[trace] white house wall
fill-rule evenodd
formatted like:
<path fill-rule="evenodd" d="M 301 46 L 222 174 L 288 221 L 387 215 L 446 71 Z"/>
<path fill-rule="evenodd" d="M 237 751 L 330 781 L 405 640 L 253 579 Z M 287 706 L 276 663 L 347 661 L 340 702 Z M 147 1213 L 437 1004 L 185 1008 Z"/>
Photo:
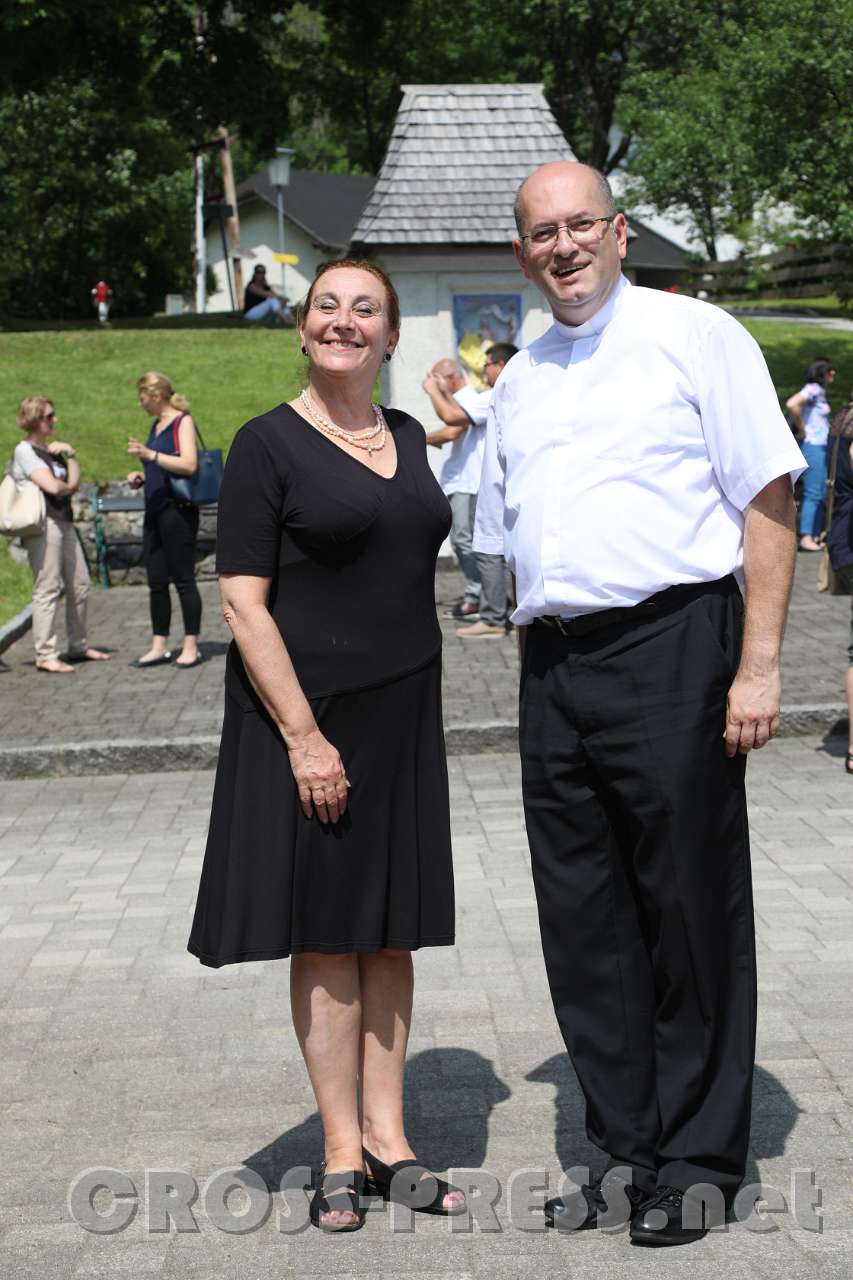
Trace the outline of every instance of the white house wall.
<path fill-rule="evenodd" d="M 278 235 L 276 211 L 265 202 L 257 201 L 240 208 L 240 230 L 244 286 L 248 281 L 256 264 L 266 266 L 268 280 L 276 289 L 282 289 L 292 303 L 299 301 L 306 294 L 317 265 L 332 255 L 327 251 L 317 247 L 306 233 L 287 218 L 285 197 L 284 251 L 299 256 L 299 266 L 282 265 L 273 259 L 273 253 L 278 251 Z M 226 312 L 232 310 L 218 222 L 208 223 L 206 234 L 208 262 L 216 276 L 218 288 L 207 300 L 207 312 Z"/>

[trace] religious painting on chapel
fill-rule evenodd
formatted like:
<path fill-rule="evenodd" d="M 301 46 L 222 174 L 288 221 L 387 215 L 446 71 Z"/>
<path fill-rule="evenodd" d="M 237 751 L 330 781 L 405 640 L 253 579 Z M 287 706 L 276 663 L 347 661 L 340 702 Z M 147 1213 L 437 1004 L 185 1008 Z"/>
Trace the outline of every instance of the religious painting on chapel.
<path fill-rule="evenodd" d="M 495 293 L 491 294 L 456 294 L 453 298 L 453 323 L 457 357 L 470 381 L 478 390 L 486 386 L 483 376 L 485 353 L 494 342 L 509 342 L 520 347 L 522 308 L 520 294 Z"/>

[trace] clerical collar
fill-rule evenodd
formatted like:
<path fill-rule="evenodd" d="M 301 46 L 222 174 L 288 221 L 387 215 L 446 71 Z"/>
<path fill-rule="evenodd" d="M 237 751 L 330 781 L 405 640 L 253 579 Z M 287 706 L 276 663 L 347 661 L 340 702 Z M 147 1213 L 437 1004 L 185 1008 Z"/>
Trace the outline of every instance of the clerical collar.
<path fill-rule="evenodd" d="M 568 325 L 554 318 L 554 327 L 561 338 L 572 340 L 592 337 L 601 333 L 613 317 L 620 306 L 626 292 L 631 287 L 629 281 L 625 276 L 620 274 L 619 281 L 604 305 L 588 320 L 581 325 L 575 326 Z"/>

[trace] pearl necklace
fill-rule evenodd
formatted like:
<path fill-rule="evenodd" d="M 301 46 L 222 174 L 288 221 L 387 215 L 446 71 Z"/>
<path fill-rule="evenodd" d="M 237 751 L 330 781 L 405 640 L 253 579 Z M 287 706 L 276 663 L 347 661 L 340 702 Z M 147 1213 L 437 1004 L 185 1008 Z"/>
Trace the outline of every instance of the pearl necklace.
<path fill-rule="evenodd" d="M 379 451 L 384 447 L 386 440 L 386 422 L 380 406 L 374 403 L 372 407 L 375 418 L 375 425 L 368 430 L 356 433 L 341 428 L 322 415 L 306 389 L 301 392 L 300 400 L 314 425 L 327 436 L 340 439 L 358 448 L 366 449 L 369 456 L 375 451 Z M 375 442 L 378 435 L 379 441 Z"/>

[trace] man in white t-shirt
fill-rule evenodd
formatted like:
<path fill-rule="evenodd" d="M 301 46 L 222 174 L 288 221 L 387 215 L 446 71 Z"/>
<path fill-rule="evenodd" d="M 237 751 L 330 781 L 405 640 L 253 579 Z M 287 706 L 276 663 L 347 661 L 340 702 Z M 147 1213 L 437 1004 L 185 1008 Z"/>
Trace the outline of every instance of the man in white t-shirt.
<path fill-rule="evenodd" d="M 503 638 L 512 627 L 507 618 L 512 594 L 511 578 L 502 555 L 486 552 L 474 551 L 481 584 L 479 617 L 478 621 L 468 623 L 457 629 L 456 635 L 463 640 L 494 638 Z M 483 374 L 489 391 L 493 390 L 507 363 L 519 350 L 512 343 L 494 343 L 488 348 Z"/>
<path fill-rule="evenodd" d="M 478 615 L 481 589 L 480 574 L 472 546 L 477 494 L 482 466 L 488 408 L 492 393 L 490 386 L 479 392 L 467 382 L 458 364 L 450 359 L 442 359 L 433 366 L 422 385 L 444 426 L 427 434 L 427 444 L 441 448 L 449 444 L 439 480 L 451 506 L 452 520 L 450 540 L 464 578 L 464 593 L 447 615 L 460 620 L 470 620 Z"/>

